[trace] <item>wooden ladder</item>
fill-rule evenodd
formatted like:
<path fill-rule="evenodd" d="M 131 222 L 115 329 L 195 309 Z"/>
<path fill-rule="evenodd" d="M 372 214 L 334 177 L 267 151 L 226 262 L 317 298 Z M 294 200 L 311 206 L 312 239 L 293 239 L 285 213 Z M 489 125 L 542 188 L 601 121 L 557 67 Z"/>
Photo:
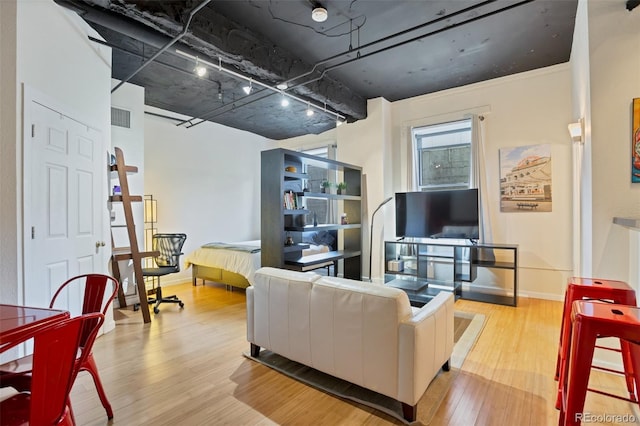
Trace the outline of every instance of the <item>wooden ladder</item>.
<path fill-rule="evenodd" d="M 144 197 L 131 195 L 129 191 L 127 176 L 128 173 L 137 173 L 138 169 L 134 166 L 127 166 L 124 160 L 123 152 L 120 148 L 115 147 L 116 164 L 110 166 L 110 172 L 117 172 L 119 183 L 121 190 L 121 195 L 113 195 L 109 198 L 111 202 L 121 202 L 123 206 L 125 222 L 128 234 L 129 243 L 129 247 L 114 247 L 113 231 L 111 240 L 112 244 L 112 271 L 115 278 L 122 284 L 120 271 L 118 261 L 127 260 L 132 260 L 136 284 L 139 297 L 140 309 L 142 313 L 144 323 L 150 323 L 151 321 L 147 298 L 147 292 L 144 279 L 142 272 L 142 259 L 146 257 L 156 256 L 160 253 L 156 251 L 139 251 L 131 202 L 142 202 Z M 118 297 L 120 308 L 127 307 L 126 298 L 121 284 L 118 290 Z"/>

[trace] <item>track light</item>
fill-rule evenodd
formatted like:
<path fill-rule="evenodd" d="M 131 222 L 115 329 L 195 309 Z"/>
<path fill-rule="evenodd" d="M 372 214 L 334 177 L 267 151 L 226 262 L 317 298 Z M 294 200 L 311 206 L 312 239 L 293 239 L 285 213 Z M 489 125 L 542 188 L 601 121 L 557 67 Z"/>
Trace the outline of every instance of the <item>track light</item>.
<path fill-rule="evenodd" d="M 194 69 L 194 71 L 198 77 L 203 77 L 205 76 L 207 72 L 207 68 L 199 62 L 199 58 L 196 57 L 196 63 Z"/>
<path fill-rule="evenodd" d="M 323 109 L 320 105 L 310 103 L 309 101 L 302 99 L 294 94 L 284 92 L 288 87 L 287 83 L 283 82 L 274 87 L 256 80 L 256 84 L 262 88 L 281 94 L 282 97 L 281 102 L 282 107 L 287 107 L 292 99 L 301 103 L 307 103 L 307 115 L 310 116 L 314 114 L 314 108 L 327 115 L 334 116 L 341 124 L 345 118 L 338 113 L 327 109 L 326 102 Z M 199 67 L 206 73 L 209 67 L 213 70 L 227 74 L 235 78 L 248 81 L 248 86 L 243 86 L 243 90 L 247 95 L 252 92 L 253 79 L 222 66 L 222 62 L 219 56 L 217 64 L 200 59 L 196 56 L 180 50 L 176 48 L 176 53 L 183 56 L 191 59 L 196 62 L 196 67 L 193 71 L 200 75 Z M 218 84 L 218 91 L 217 96 L 221 102 L 223 98 L 223 93 L 220 82 Z"/>
<path fill-rule="evenodd" d="M 247 96 L 248 95 L 251 93 L 252 89 L 252 80 L 249 80 L 249 85 L 243 87 L 243 90 Z"/>

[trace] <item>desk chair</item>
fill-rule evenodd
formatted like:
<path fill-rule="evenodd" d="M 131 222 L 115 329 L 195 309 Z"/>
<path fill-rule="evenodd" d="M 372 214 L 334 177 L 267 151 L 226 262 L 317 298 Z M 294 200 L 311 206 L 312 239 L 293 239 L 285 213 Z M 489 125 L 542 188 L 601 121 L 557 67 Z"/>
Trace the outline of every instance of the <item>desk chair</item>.
<path fill-rule="evenodd" d="M 64 320 L 37 331 L 29 338 L 34 337 L 33 368 L 30 375 L 30 389 L 16 394 L 7 399 L 0 402 L 0 415 L 2 425 L 75 425 L 70 404 L 69 394 L 78 371 L 76 357 L 84 335 L 88 336 L 89 340 L 94 340 L 97 333 L 104 320 L 104 315 L 100 313 L 92 313 Z M 85 355 L 80 355 L 81 360 Z"/>
<path fill-rule="evenodd" d="M 184 303 L 178 299 L 176 295 L 166 296 L 162 296 L 162 289 L 160 283 L 160 277 L 166 275 L 179 272 L 180 268 L 179 258 L 183 254 L 181 250 L 187 237 L 185 233 L 162 233 L 153 235 L 153 250 L 161 253 L 153 258 L 157 268 L 142 268 L 142 275 L 145 277 L 158 277 L 158 285 L 154 288 L 155 294 L 155 298 L 149 298 L 147 303 L 154 304 L 153 310 L 155 314 L 159 314 L 159 305 L 163 303 L 176 303 L 183 309 Z"/>
<path fill-rule="evenodd" d="M 49 308 L 68 309 L 68 300 L 82 300 L 82 315 L 94 313 L 105 315 L 118 291 L 118 283 L 116 279 L 108 275 L 94 273 L 76 276 L 69 279 L 60 286 L 52 298 Z M 76 360 L 77 374 L 81 371 L 88 371 L 92 377 L 100 399 L 109 419 L 113 419 L 113 412 L 101 382 L 96 363 L 92 353 L 92 348 L 97 333 L 92 333 L 90 329 L 85 327 L 82 333 L 79 348 L 81 349 Z M 27 391 L 31 388 L 33 360 L 33 356 L 30 355 L 0 366 L 0 386 L 11 386 L 20 391 Z"/>

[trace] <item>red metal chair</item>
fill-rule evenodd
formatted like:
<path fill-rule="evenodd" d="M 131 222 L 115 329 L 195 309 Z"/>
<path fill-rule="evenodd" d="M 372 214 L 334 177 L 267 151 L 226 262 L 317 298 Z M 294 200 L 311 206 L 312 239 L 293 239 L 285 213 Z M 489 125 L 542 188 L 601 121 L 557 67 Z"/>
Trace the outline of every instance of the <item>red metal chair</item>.
<path fill-rule="evenodd" d="M 65 305 L 70 297 L 82 297 L 82 314 L 97 313 L 105 315 L 118 291 L 118 283 L 116 279 L 110 276 L 102 274 L 85 274 L 71 278 L 61 285 L 54 295 L 50 304 L 51 308 L 69 308 Z M 95 360 L 92 353 L 92 348 L 97 333 L 93 334 L 84 331 L 80 342 L 81 354 L 78 358 L 76 367 L 78 371 L 88 371 L 92 377 L 102 404 L 106 411 L 109 420 L 113 418 L 113 411 L 102 385 Z M 0 366 L 0 385 L 13 387 L 20 391 L 26 391 L 30 389 L 30 377 L 32 361 L 32 356 L 27 356 Z"/>
<path fill-rule="evenodd" d="M 596 339 L 602 337 L 616 337 L 627 344 L 630 360 L 629 371 L 636 386 L 640 389 L 640 308 L 632 306 L 588 301 L 575 301 L 572 306 L 570 333 L 566 340 L 569 347 L 569 360 L 561 366 L 559 384 L 557 406 L 560 410 L 559 425 L 580 425 L 587 391 L 595 392 L 604 395 L 631 402 L 639 402 L 599 390 L 588 388 L 589 379 L 593 355 L 596 347 Z"/>
<path fill-rule="evenodd" d="M 619 304 L 636 306 L 636 292 L 626 283 L 621 281 L 591 278 L 571 277 L 568 281 L 565 297 L 558 351 L 555 377 L 558 381 L 563 364 L 568 361 L 568 354 L 569 348 L 567 342 L 570 333 L 571 321 L 571 313 L 573 302 L 577 300 L 596 300 Z M 625 373 L 628 391 L 632 400 L 637 400 L 637 392 L 634 388 L 631 372 L 629 348 L 626 343 L 621 343 L 622 350 L 600 346 L 596 348 L 621 352 L 624 368 L 624 372 L 597 366 L 591 367 L 615 373 Z"/>
<path fill-rule="evenodd" d="M 104 319 L 104 315 L 100 313 L 92 313 L 64 320 L 58 323 L 46 327 L 34 334 L 33 368 L 29 380 L 30 390 L 16 394 L 0 403 L 0 417 L 2 426 L 24 425 L 28 424 L 37 426 L 46 425 L 74 425 L 75 423 L 69 402 L 69 394 L 78 371 L 76 366 L 77 362 L 77 356 L 82 338 L 94 339 Z"/>

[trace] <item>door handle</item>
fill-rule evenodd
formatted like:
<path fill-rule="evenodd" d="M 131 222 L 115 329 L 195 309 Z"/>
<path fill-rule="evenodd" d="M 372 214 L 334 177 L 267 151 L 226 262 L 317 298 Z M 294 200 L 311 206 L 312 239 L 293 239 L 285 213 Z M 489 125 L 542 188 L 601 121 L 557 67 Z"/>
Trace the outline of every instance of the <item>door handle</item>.
<path fill-rule="evenodd" d="M 96 248 L 103 247 L 107 244 L 103 241 L 97 241 L 95 244 Z"/>

